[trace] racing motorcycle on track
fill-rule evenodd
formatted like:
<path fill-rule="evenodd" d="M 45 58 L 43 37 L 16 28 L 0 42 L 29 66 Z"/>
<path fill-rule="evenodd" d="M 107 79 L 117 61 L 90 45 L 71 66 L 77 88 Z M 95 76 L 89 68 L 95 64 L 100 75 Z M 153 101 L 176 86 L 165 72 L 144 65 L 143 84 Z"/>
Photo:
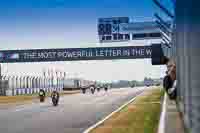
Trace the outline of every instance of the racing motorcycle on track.
<path fill-rule="evenodd" d="M 108 90 L 108 87 L 106 86 L 105 85 L 104 89 L 107 93 Z"/>
<path fill-rule="evenodd" d="M 100 91 L 100 87 L 97 87 L 97 91 L 99 92 Z"/>
<path fill-rule="evenodd" d="M 53 105 L 56 106 L 57 106 L 59 101 L 59 97 L 60 97 L 58 92 L 57 91 L 53 91 L 51 95 Z"/>
<path fill-rule="evenodd" d="M 86 92 L 86 88 L 81 88 L 83 94 L 87 93 Z"/>
<path fill-rule="evenodd" d="M 45 100 L 45 91 L 42 89 L 40 89 L 39 94 L 40 102 L 44 102 Z"/>
<path fill-rule="evenodd" d="M 90 88 L 91 93 L 94 94 L 95 90 L 95 88 L 96 87 L 92 86 Z"/>

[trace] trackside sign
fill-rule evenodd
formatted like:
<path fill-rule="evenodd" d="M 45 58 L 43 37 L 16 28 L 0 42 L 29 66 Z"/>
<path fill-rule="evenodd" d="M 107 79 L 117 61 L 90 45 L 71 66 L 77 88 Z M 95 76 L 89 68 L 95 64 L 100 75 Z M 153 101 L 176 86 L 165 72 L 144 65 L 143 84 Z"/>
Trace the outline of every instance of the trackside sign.
<path fill-rule="evenodd" d="M 102 60 L 123 59 L 128 59 L 147 58 L 151 58 L 152 50 L 151 51 L 151 46 L 127 46 L 123 47 L 101 47 L 81 48 L 77 48 L 57 49 L 40 49 L 20 50 L 1 50 L 0 53 L 0 63 L 5 63 L 24 62 L 39 62 L 60 61 L 65 61 L 86 60 Z"/>

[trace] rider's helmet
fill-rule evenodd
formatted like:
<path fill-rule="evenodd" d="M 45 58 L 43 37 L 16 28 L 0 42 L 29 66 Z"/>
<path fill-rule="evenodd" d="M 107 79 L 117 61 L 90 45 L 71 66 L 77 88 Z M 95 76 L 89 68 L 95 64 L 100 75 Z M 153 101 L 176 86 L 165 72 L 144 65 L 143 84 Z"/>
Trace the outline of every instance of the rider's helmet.
<path fill-rule="evenodd" d="M 54 96 L 59 97 L 59 94 L 55 89 L 52 93 L 52 98 Z"/>
<path fill-rule="evenodd" d="M 44 92 L 44 91 L 45 90 L 41 89 L 40 88 L 39 95 L 45 95 Z"/>
<path fill-rule="evenodd" d="M 55 95 L 56 93 L 55 89 L 52 93 L 52 95 Z"/>
<path fill-rule="evenodd" d="M 90 89 L 94 89 L 94 88 L 93 84 L 91 87 L 90 85 Z"/>

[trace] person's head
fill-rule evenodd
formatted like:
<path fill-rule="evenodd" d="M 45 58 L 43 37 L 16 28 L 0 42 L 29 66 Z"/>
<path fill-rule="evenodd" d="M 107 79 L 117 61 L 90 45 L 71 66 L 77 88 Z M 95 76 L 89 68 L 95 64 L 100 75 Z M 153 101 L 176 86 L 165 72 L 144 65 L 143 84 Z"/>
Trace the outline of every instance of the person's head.
<path fill-rule="evenodd" d="M 162 61 L 165 65 L 166 64 L 169 62 L 169 58 L 164 56 L 162 59 Z"/>
<path fill-rule="evenodd" d="M 168 71 L 165 71 L 165 74 L 168 75 Z"/>
<path fill-rule="evenodd" d="M 176 79 L 176 65 L 174 60 L 169 60 L 167 64 L 167 70 L 168 76 L 169 74 L 173 81 L 174 80 Z"/>

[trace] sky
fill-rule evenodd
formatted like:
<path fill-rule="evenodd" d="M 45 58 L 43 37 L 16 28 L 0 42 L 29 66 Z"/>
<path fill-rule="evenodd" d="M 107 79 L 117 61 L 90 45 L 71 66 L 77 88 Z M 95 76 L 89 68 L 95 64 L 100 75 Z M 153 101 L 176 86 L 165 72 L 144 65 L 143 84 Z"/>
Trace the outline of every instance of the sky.
<path fill-rule="evenodd" d="M 105 46 L 128 46 L 149 45 L 155 40 L 134 41 L 128 42 L 110 43 L 100 44 L 98 40 L 97 29 L 97 19 L 103 17 L 129 17 L 132 22 L 137 21 L 150 21 L 154 20 L 154 12 L 161 14 L 151 0 L 2 0 L 0 3 L 0 50 L 23 49 L 52 48 L 71 48 Z M 143 80 L 145 76 L 154 78 L 158 78 L 163 76 L 165 70 L 165 66 L 151 66 L 151 59 L 138 59 L 134 60 L 96 61 L 50 62 L 52 63 L 24 63 L 2 64 L 2 74 L 23 75 L 41 75 L 43 70 L 52 69 L 67 72 L 69 78 L 78 77 L 93 80 L 105 81 L 122 80 Z"/>

